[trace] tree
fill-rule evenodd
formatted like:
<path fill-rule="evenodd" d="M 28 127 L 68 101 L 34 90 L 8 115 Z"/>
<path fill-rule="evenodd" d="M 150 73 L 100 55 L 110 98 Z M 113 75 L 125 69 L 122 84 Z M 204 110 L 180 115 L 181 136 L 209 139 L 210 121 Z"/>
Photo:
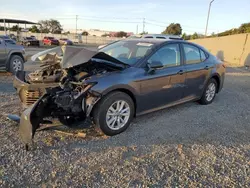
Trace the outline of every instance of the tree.
<path fill-rule="evenodd" d="M 11 31 L 18 32 L 16 31 L 21 31 L 21 29 L 22 28 L 18 27 L 18 25 L 15 25 L 11 27 L 10 30 Z"/>
<path fill-rule="evenodd" d="M 115 35 L 115 37 L 122 37 L 120 38 L 124 37 L 127 37 L 127 33 L 123 31 L 119 31 L 121 32 L 117 32 Z"/>
<path fill-rule="evenodd" d="M 196 32 L 192 35 L 191 36 L 191 40 L 198 39 L 199 37 L 197 33 Z"/>
<path fill-rule="evenodd" d="M 238 29 L 239 33 L 250 33 L 250 22 L 248 23 L 243 23 Z"/>
<path fill-rule="evenodd" d="M 40 30 L 36 27 L 38 26 L 34 25 L 30 28 L 29 27 L 29 31 L 33 33 L 40 33 Z"/>
<path fill-rule="evenodd" d="M 149 33 L 147 32 L 143 31 L 145 32 L 139 33 L 139 35 L 144 35 Z"/>
<path fill-rule="evenodd" d="M 110 34 L 108 33 L 106 33 L 100 36 L 104 37 L 110 37 Z"/>
<path fill-rule="evenodd" d="M 66 35 L 70 34 L 70 31 L 68 31 L 66 32 L 62 33 Z"/>
<path fill-rule="evenodd" d="M 48 33 L 61 34 L 62 30 L 63 30 L 61 25 L 59 21 L 54 19 L 49 19 L 51 20 L 43 20 L 39 21 L 40 29 L 41 32 L 44 33 Z"/>
<path fill-rule="evenodd" d="M 182 37 L 185 41 L 187 37 L 186 33 L 185 32 L 184 34 L 183 32 Z"/>
<path fill-rule="evenodd" d="M 0 31 L 4 31 L 4 27 L 2 26 L 0 26 Z"/>
<path fill-rule="evenodd" d="M 84 36 L 88 36 L 89 34 L 87 31 L 83 31 L 82 34 Z"/>
<path fill-rule="evenodd" d="M 161 33 L 164 34 L 168 34 L 177 35 L 181 35 L 182 33 L 182 28 L 180 24 L 178 23 L 172 23 L 165 29 L 166 30 Z"/>

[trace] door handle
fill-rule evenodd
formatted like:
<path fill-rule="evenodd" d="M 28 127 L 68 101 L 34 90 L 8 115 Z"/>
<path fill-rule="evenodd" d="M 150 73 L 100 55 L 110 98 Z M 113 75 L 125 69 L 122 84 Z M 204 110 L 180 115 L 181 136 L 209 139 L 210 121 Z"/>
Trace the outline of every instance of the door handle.
<path fill-rule="evenodd" d="M 205 66 L 204 70 L 205 68 L 205 70 L 209 70 L 209 66 Z"/>
<path fill-rule="evenodd" d="M 181 75 L 185 73 L 184 72 L 183 70 L 180 70 L 177 74 Z"/>

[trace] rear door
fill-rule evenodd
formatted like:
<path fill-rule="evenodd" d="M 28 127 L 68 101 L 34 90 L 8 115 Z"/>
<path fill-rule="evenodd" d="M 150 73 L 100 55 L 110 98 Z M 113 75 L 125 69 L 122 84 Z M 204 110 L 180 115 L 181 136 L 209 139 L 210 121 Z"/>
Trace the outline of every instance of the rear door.
<path fill-rule="evenodd" d="M 7 55 L 6 50 L 6 46 L 3 40 L 0 39 L 0 66 L 4 66 L 6 61 Z"/>
<path fill-rule="evenodd" d="M 196 98 L 201 96 L 203 91 L 204 86 L 209 75 L 209 73 L 213 65 L 212 64 L 208 64 L 206 60 L 208 56 L 203 50 L 196 46 L 195 45 L 183 43 L 182 46 L 183 46 L 184 58 L 186 73 L 186 79 L 185 84 L 186 82 L 186 88 L 184 93 L 184 97 Z"/>
<path fill-rule="evenodd" d="M 163 107 L 169 104 L 180 100 L 183 96 L 185 80 L 185 69 L 183 63 L 182 65 L 182 60 L 180 51 L 180 47 L 178 43 L 174 43 L 172 44 L 168 44 L 162 47 L 151 56 L 148 61 L 149 64 L 155 61 L 159 61 L 163 64 L 164 68 L 157 69 L 151 73 L 145 73 L 142 77 L 140 81 L 141 89 L 140 104 L 138 104 L 138 111 L 143 112 L 152 110 Z"/>

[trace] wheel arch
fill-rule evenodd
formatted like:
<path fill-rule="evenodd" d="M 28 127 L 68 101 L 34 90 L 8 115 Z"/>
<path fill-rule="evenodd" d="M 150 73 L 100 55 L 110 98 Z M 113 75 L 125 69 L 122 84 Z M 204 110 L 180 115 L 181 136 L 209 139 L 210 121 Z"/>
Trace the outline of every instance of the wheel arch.
<path fill-rule="evenodd" d="M 135 111 L 134 116 L 136 116 L 137 102 L 137 100 L 135 96 L 136 96 L 136 92 L 134 91 L 132 91 L 134 90 L 130 88 L 125 86 L 126 87 L 120 87 L 110 88 L 106 90 L 102 93 L 102 96 L 100 100 L 105 96 L 111 93 L 116 92 L 122 92 L 126 94 L 131 97 L 132 100 L 134 104 Z M 97 105 L 96 103 L 93 108 Z M 97 104 L 99 102 L 98 100 Z"/>
<path fill-rule="evenodd" d="M 6 68 L 9 72 L 10 68 L 10 61 L 12 57 L 12 56 L 17 55 L 21 57 L 23 61 L 25 61 L 23 56 L 21 52 L 11 52 L 10 54 L 9 52 L 6 62 Z"/>
<path fill-rule="evenodd" d="M 219 74 L 216 73 L 212 75 L 210 79 L 215 79 L 217 83 L 216 93 L 220 92 L 219 91 L 220 86 L 221 82 Z"/>

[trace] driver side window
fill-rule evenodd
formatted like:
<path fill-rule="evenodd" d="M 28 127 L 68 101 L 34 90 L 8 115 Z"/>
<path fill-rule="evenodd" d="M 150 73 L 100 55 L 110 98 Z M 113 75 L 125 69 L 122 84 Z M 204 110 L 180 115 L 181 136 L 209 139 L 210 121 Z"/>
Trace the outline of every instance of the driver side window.
<path fill-rule="evenodd" d="M 150 63 L 152 63 L 154 61 L 160 61 L 163 65 L 165 67 L 170 67 L 179 66 L 180 64 L 180 49 L 178 44 L 169 44 L 165 46 L 164 46 L 161 48 L 152 56 L 150 58 L 148 61 Z"/>

